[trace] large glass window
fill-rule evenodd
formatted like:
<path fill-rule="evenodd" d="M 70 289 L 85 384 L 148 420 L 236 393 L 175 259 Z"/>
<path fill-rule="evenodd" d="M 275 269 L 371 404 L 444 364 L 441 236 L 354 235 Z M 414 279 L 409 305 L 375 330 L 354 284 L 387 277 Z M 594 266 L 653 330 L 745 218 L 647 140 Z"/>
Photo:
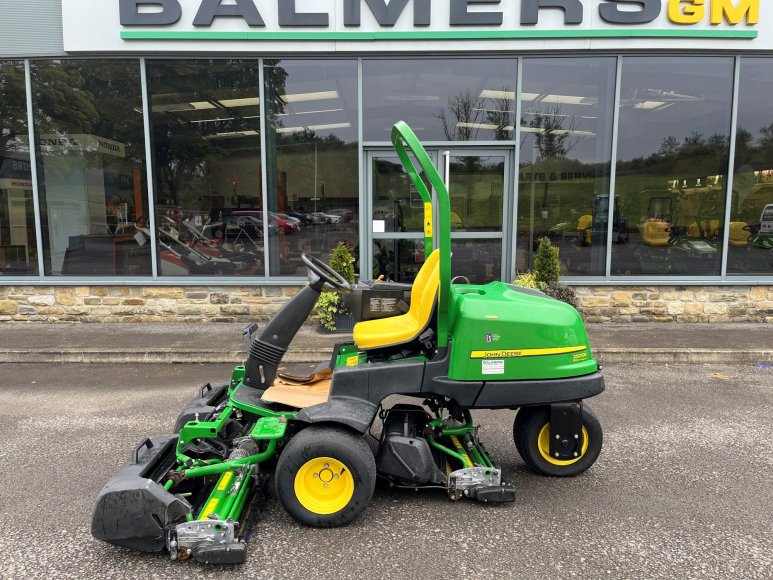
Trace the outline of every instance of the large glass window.
<path fill-rule="evenodd" d="M 744 58 L 741 63 L 737 134 L 728 255 L 728 274 L 740 275 L 773 274 L 773 107 L 770 96 L 773 92 L 773 79 L 770 74 L 773 58 Z"/>
<path fill-rule="evenodd" d="M 37 275 L 37 251 L 32 191 L 32 183 L 26 101 L 25 75 L 23 62 L 15 61 L 0 61 L 0 276 Z"/>
<path fill-rule="evenodd" d="M 514 135 L 515 86 L 517 60 L 501 58 L 470 59 L 366 59 L 363 64 L 363 108 L 364 140 L 369 141 L 389 141 L 392 126 L 397 119 L 406 121 L 422 141 L 479 141 L 512 140 Z"/>
<path fill-rule="evenodd" d="M 272 276 L 306 276 L 306 269 L 301 260 L 301 253 L 309 253 L 327 262 L 332 251 L 339 242 L 345 242 L 358 252 L 359 204 L 359 172 L 357 83 L 358 73 L 356 60 L 282 60 L 266 62 L 267 136 L 270 270 Z"/>
<path fill-rule="evenodd" d="M 155 216 L 158 235 L 159 273 L 165 276 L 264 276 L 264 225 L 262 199 L 260 131 L 259 61 L 255 60 L 195 60 L 147 61 L 152 118 L 155 197 Z M 268 228 L 279 228 L 279 220 L 272 217 Z"/>
<path fill-rule="evenodd" d="M 617 181 L 620 210 L 626 217 L 630 234 L 628 243 L 613 246 L 612 273 L 618 275 L 720 275 L 729 145 L 733 80 L 733 59 L 729 57 L 625 57 L 623 63 L 620 109 Z"/>
<path fill-rule="evenodd" d="M 33 98 L 45 265 L 46 275 L 99 276 L 146 276 L 152 274 L 147 234 L 142 232 L 148 216 L 146 186 L 145 153 L 139 61 L 135 60 L 44 60 L 32 62 Z"/>
<path fill-rule="evenodd" d="M 517 271 L 524 272 L 532 268 L 535 251 L 541 238 L 547 237 L 559 247 L 562 275 L 602 276 L 606 274 L 606 254 L 608 231 L 609 181 L 611 158 L 612 119 L 616 70 L 616 58 L 541 58 L 524 60 L 522 101 L 517 236 Z M 615 241 L 622 243 L 628 238 L 625 219 L 617 210 L 615 214 Z"/>

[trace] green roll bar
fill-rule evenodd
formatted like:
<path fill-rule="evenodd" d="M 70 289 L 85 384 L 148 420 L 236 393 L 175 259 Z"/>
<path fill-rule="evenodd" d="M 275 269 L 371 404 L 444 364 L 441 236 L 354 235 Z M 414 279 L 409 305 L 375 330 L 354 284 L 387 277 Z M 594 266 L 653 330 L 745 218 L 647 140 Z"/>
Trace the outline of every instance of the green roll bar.
<path fill-rule="evenodd" d="M 404 121 L 400 121 L 393 126 L 391 139 L 398 156 L 409 177 L 424 201 L 424 215 L 425 257 L 431 253 L 433 248 L 433 234 L 437 233 L 438 246 L 440 251 L 440 282 L 438 302 L 437 331 L 437 340 L 438 348 L 446 348 L 448 344 L 448 328 L 451 270 L 450 198 L 446 187 L 437 170 L 419 140 L 409 126 Z M 434 190 L 438 204 L 438 220 L 433 226 L 433 206 L 431 194 L 421 177 L 419 172 L 408 154 L 408 149 L 412 153 Z"/>

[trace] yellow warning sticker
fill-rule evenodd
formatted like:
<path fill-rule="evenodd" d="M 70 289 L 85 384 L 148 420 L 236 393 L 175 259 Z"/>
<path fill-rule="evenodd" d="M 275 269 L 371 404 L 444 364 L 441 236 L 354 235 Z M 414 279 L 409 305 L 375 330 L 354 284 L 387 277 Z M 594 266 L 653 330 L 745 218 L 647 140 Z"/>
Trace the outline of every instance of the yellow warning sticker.
<path fill-rule="evenodd" d="M 200 515 L 199 519 L 204 520 L 208 519 L 209 515 L 213 514 L 219 502 L 218 498 L 214 498 L 209 501 L 204 510 Z"/>
<path fill-rule="evenodd" d="M 346 366 L 349 367 L 353 367 L 358 366 L 359 362 L 359 355 L 355 355 L 347 358 L 346 362 Z"/>
<path fill-rule="evenodd" d="M 424 203 L 424 233 L 425 237 L 433 237 L 433 208 L 431 203 Z"/>
<path fill-rule="evenodd" d="M 506 350 L 476 351 L 471 351 L 470 359 L 495 359 L 514 358 L 540 356 L 554 355 L 575 353 L 586 349 L 586 346 L 577 346 L 573 347 L 564 347 L 558 348 L 536 349 Z"/>
<path fill-rule="evenodd" d="M 228 487 L 233 476 L 233 472 L 226 472 L 221 479 L 219 484 L 217 488 L 218 491 L 225 491 Z"/>

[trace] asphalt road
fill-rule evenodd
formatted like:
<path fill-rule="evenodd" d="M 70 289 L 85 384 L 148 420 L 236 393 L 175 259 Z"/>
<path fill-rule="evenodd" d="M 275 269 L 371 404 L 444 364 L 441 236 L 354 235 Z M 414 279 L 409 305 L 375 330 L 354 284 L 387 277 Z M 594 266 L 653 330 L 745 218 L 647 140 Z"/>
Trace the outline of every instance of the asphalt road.
<path fill-rule="evenodd" d="M 476 412 L 484 442 L 518 492 L 517 504 L 493 506 L 467 502 L 452 503 L 439 491 L 414 492 L 378 487 L 372 505 L 350 527 L 318 531 L 296 525 L 272 499 L 251 538 L 246 566 L 223 568 L 170 561 L 166 556 L 137 553 L 95 541 L 88 532 L 94 499 L 102 486 L 128 457 L 130 451 L 144 436 L 168 432 L 179 410 L 204 380 L 226 380 L 230 368 L 221 366 L 0 365 L 0 459 L 5 467 L 0 473 L 0 577 L 5 578 L 350 578 L 772 578 L 773 572 L 773 370 L 752 367 L 617 365 L 606 368 L 607 391 L 591 402 L 605 429 L 605 445 L 598 463 L 582 476 L 570 480 L 544 478 L 531 474 L 517 455 L 511 440 L 512 411 Z"/>

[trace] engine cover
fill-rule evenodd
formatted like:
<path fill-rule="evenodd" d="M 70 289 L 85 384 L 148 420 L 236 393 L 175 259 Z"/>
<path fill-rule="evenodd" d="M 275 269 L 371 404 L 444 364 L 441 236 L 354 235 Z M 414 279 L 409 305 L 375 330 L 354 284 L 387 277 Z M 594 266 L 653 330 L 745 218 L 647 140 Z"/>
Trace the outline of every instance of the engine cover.
<path fill-rule="evenodd" d="M 383 431 L 377 454 L 377 469 L 381 474 L 402 485 L 419 486 L 434 483 L 445 483 L 445 477 L 439 468 L 429 444 L 423 436 L 429 417 L 422 407 L 413 405 L 399 404 L 389 410 L 384 421 Z"/>

